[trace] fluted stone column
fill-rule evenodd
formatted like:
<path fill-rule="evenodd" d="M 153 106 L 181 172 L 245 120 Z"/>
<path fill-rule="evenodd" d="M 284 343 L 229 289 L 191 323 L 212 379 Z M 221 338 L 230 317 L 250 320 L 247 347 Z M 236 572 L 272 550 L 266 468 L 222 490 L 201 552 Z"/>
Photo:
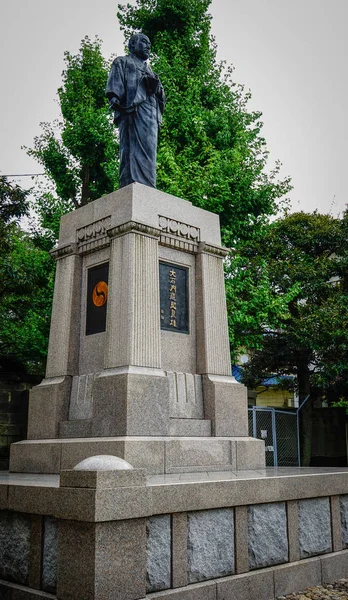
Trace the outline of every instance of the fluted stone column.
<path fill-rule="evenodd" d="M 159 287 L 158 256 L 158 242 L 160 230 L 140 223 L 130 222 L 108 231 L 108 235 L 112 239 L 110 267 L 109 301 L 107 321 L 107 339 L 106 346 L 105 367 L 109 368 L 125 366 L 136 366 L 156 368 L 161 368 L 160 327 Z"/>
<path fill-rule="evenodd" d="M 168 434 L 169 418 L 169 399 L 168 380 L 161 368 L 159 276 L 158 245 L 160 230 L 142 223 L 131 221 L 109 230 L 108 234 L 112 241 L 109 276 L 109 293 L 106 334 L 105 369 L 95 381 L 94 394 L 93 435 L 100 436 L 127 435 L 164 435 Z"/>
<path fill-rule="evenodd" d="M 68 414 L 72 377 L 77 371 L 78 367 L 81 288 L 81 258 L 78 254 L 76 244 L 69 244 L 52 251 L 51 254 L 57 263 L 47 363 L 46 376 L 42 383 L 31 390 L 30 395 L 28 426 L 28 439 L 58 438 L 59 422 L 68 419 Z M 45 413 L 45 420 L 41 418 Z"/>
<path fill-rule="evenodd" d="M 196 262 L 196 296 L 197 300 L 196 309 L 197 337 L 197 372 L 203 376 L 203 387 L 205 418 L 211 419 L 214 436 L 248 436 L 247 401 L 247 391 L 245 387 L 237 383 L 231 375 L 231 364 L 228 329 L 225 287 L 224 282 L 223 259 L 228 255 L 228 249 L 200 242 Z"/>

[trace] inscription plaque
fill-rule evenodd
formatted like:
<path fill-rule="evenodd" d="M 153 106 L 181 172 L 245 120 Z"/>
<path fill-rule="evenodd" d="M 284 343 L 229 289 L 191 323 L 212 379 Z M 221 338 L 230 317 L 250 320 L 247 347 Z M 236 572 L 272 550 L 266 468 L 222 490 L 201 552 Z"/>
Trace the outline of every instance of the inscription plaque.
<path fill-rule="evenodd" d="M 189 334 L 189 314 L 188 310 L 189 306 L 188 299 L 188 268 L 163 262 L 160 262 L 159 267 L 160 291 L 160 301 L 161 329 L 181 333 Z"/>
<path fill-rule="evenodd" d="M 108 279 L 109 263 L 105 263 L 88 269 L 87 282 L 87 296 L 86 319 L 86 335 L 104 332 L 106 328 L 106 317 L 108 290 Z"/>

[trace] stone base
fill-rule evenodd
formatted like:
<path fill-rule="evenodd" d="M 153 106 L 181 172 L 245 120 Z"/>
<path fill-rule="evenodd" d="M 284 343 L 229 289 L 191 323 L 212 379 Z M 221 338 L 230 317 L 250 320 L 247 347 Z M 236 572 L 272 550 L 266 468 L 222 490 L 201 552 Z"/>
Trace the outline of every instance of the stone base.
<path fill-rule="evenodd" d="M 158 600 L 268 600 L 348 577 L 348 469 L 321 469 L 282 468 L 238 473 L 205 473 L 154 475 L 146 479 L 140 471 L 63 471 L 61 476 L 0 474 L 0 597 L 9 600 L 34 600 L 44 598 L 54 600 Z"/>
<path fill-rule="evenodd" d="M 192 437 L 143 437 L 121 436 L 119 437 L 76 438 L 53 440 L 28 440 L 12 444 L 11 448 L 10 471 L 18 473 L 58 473 L 63 469 L 73 468 L 80 461 L 91 456 L 100 454 L 115 455 L 128 461 L 136 468 L 144 468 L 150 474 L 173 473 L 180 472 L 229 470 L 230 471 L 265 468 L 264 441 L 253 438 L 243 437 L 230 438 Z"/>
<path fill-rule="evenodd" d="M 169 393 L 168 380 L 163 371 L 154 369 L 148 369 L 149 375 L 144 368 L 141 373 L 131 372 L 128 368 L 123 371 L 110 369 L 103 372 L 95 379 L 93 392 L 94 396 L 92 436 L 109 436 L 136 435 L 141 436 L 168 435 L 169 413 Z"/>

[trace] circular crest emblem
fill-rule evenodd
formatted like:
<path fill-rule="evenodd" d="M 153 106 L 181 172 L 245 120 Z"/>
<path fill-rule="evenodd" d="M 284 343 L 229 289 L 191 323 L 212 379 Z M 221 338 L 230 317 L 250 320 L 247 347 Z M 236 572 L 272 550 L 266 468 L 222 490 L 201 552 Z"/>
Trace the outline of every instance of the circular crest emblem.
<path fill-rule="evenodd" d="M 106 282 L 104 281 L 99 281 L 95 286 L 92 293 L 92 300 L 94 305 L 98 307 L 102 306 L 106 303 L 108 295 L 108 286 Z"/>

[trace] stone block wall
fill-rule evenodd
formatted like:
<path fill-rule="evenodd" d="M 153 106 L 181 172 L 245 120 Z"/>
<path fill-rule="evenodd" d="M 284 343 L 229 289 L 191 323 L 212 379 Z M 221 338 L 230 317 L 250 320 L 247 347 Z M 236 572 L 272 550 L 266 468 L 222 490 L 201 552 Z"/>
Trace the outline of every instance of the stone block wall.
<path fill-rule="evenodd" d="M 285 501 L 253 504 L 167 514 L 158 514 L 146 518 L 146 552 L 144 547 L 145 538 L 138 538 L 138 555 L 147 555 L 147 567 L 144 571 L 143 598 L 148 595 L 153 599 L 165 597 L 169 600 L 175 600 L 180 590 L 180 600 L 231 598 L 238 600 L 265 600 L 348 575 L 348 494 L 315 498 L 302 498 Z M 10 600 L 18 597 L 10 591 L 20 587 L 23 599 L 42 598 L 57 598 L 65 600 L 65 595 L 57 595 L 57 572 L 59 577 L 58 528 L 60 520 L 53 517 L 2 510 L 0 514 L 0 598 L 3 591 Z M 118 533 L 113 543 L 129 544 L 130 535 L 127 531 L 143 519 L 127 519 L 122 521 L 122 536 Z M 59 542 L 64 545 L 65 524 L 74 523 L 62 520 Z M 123 598 L 141 598 L 136 594 L 125 591 Z M 126 564 L 117 564 L 118 568 L 128 570 L 129 556 Z M 90 523 L 80 523 L 82 533 L 84 527 L 90 528 Z M 105 600 L 112 597 L 106 594 L 99 597 Z M 110 570 L 110 565 L 107 560 L 104 566 Z"/>

